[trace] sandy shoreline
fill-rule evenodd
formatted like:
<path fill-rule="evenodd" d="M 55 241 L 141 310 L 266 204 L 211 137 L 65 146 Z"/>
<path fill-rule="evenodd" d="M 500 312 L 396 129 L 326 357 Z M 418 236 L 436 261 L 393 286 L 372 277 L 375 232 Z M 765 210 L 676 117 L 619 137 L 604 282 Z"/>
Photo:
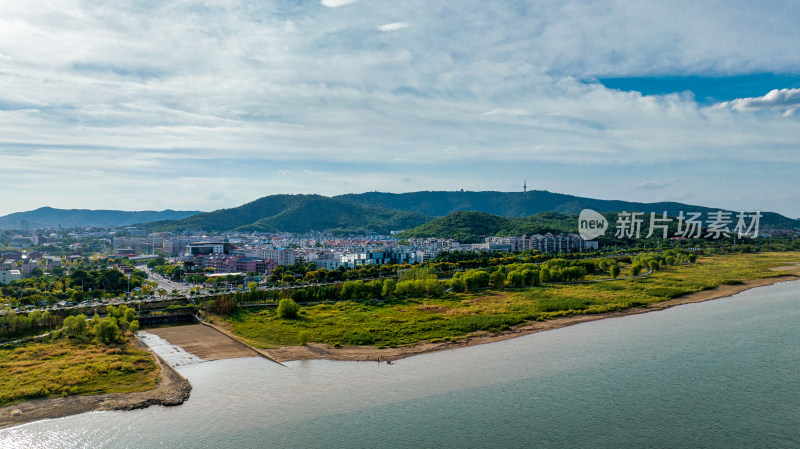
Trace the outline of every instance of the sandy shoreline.
<path fill-rule="evenodd" d="M 204 361 L 210 361 L 233 358 L 251 357 L 259 355 L 257 351 L 245 344 L 222 333 L 210 326 L 203 324 L 191 324 L 172 327 L 165 327 L 154 329 L 146 329 L 145 332 L 161 337 L 171 345 L 176 346 L 198 357 Z"/>
<path fill-rule="evenodd" d="M 34 400 L 0 408 L 0 429 L 40 420 L 58 418 L 91 411 L 108 410 L 130 410 L 144 408 L 154 405 L 172 406 L 181 404 L 189 398 L 191 387 L 190 383 L 172 367 L 151 350 L 159 366 L 159 382 L 155 389 L 131 393 L 117 393 L 82 396 L 73 396 Z"/>
<path fill-rule="evenodd" d="M 534 333 L 591 321 L 657 311 L 684 304 L 696 303 L 730 296 L 752 288 L 771 285 L 776 283 L 800 279 L 800 276 L 788 275 L 784 276 L 751 280 L 739 285 L 722 285 L 716 288 L 693 293 L 647 306 L 631 308 L 621 311 L 595 314 L 560 317 L 544 321 L 525 324 L 499 333 L 478 333 L 453 342 L 430 343 L 426 342 L 408 346 L 392 348 L 360 347 L 347 347 L 337 348 L 324 344 L 310 343 L 305 346 L 288 346 L 272 349 L 261 349 L 273 359 L 282 362 L 297 360 L 305 360 L 322 359 L 342 361 L 378 361 L 388 362 L 425 353 L 459 348 L 505 340 Z M 781 267 L 797 270 L 799 266 Z"/>

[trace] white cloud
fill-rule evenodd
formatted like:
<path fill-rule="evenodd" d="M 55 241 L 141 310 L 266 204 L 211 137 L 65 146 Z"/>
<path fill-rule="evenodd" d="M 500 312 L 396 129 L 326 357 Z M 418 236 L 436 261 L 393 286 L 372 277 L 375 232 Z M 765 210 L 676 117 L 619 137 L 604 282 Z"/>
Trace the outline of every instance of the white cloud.
<path fill-rule="evenodd" d="M 321 4 L 330 8 L 335 8 L 343 6 L 354 3 L 358 0 L 321 0 L 320 2 Z"/>
<path fill-rule="evenodd" d="M 683 95 L 653 96 L 611 90 L 579 80 L 610 74 L 619 76 L 799 72 L 800 62 L 788 49 L 800 40 L 800 30 L 791 18 L 800 14 L 797 2 L 775 2 L 768 11 L 745 1 L 728 2 L 723 16 L 713 4 L 674 4 L 669 2 L 571 1 L 499 3 L 488 9 L 480 1 L 420 2 L 363 2 L 343 15 L 311 4 L 288 2 L 255 3 L 238 0 L 212 3 L 196 0 L 169 3 L 124 1 L 98 5 L 80 0 L 49 2 L 10 0 L 0 3 L 0 156 L 3 172 L 18 176 L 0 190 L 6 196 L 46 179 L 58 187 L 36 193 L 56 200 L 90 193 L 73 181 L 85 172 L 107 182 L 109 198 L 119 197 L 115 179 L 159 182 L 192 169 L 201 180 L 183 180 L 196 186 L 230 189 L 237 170 L 253 178 L 232 194 L 253 198 L 285 188 L 306 191 L 302 185 L 376 188 L 344 177 L 319 184 L 302 164 L 352 165 L 463 164 L 465 172 L 495 163 L 521 166 L 551 162 L 571 166 L 603 163 L 610 180 L 630 164 L 709 163 L 725 158 L 749 167 L 753 161 L 800 164 L 797 89 L 779 90 L 764 97 L 735 100 L 725 107 L 704 107 Z M 277 163 L 292 167 L 297 183 L 272 171 L 285 184 L 260 182 L 247 168 Z M 371 182 L 415 176 L 412 168 L 391 178 L 360 173 Z M 374 33 L 377 22 L 381 31 L 396 30 L 409 23 L 414 27 L 396 35 Z M 734 110 L 771 109 L 778 114 L 736 114 Z M 346 0 L 324 0 L 329 8 L 352 3 Z M 332 168 L 317 166 L 310 171 L 332 173 Z M 448 185 L 431 179 L 425 188 Z M 477 180 L 474 185 L 497 186 L 490 182 Z"/>
<path fill-rule="evenodd" d="M 650 181 L 644 181 L 634 186 L 638 189 L 649 190 L 659 190 L 668 187 L 671 183 L 666 182 Z"/>
<path fill-rule="evenodd" d="M 497 108 L 483 113 L 482 115 L 487 116 L 499 115 L 518 116 L 531 115 L 528 111 L 524 109 L 511 109 Z M 549 115 L 557 115 L 555 112 Z"/>
<path fill-rule="evenodd" d="M 377 29 L 381 31 L 386 32 L 394 31 L 406 28 L 409 26 L 407 23 L 397 22 L 393 22 L 395 23 L 390 23 L 383 25 L 377 27 Z"/>
<path fill-rule="evenodd" d="M 774 89 L 765 95 L 760 97 L 741 98 L 726 102 L 719 103 L 718 107 L 724 108 L 728 108 L 739 111 L 747 111 L 779 108 L 786 109 L 786 116 L 792 115 L 796 106 L 800 105 L 800 89 Z"/>

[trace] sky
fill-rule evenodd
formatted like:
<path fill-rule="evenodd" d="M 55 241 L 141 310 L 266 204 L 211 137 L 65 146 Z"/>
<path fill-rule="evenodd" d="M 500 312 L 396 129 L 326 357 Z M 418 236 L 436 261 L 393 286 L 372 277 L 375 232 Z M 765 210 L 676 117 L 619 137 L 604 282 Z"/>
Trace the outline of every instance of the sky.
<path fill-rule="evenodd" d="M 800 41 L 800 1 L 471 1 L 380 1 L 376 0 L 258 1 L 216 0 L 195 1 L 3 0 L 0 11 L 0 215 L 42 207 L 137 210 L 212 210 L 239 205 L 276 192 L 331 195 L 369 191 L 470 190 L 522 191 L 522 187 L 596 198 L 649 202 L 675 201 L 734 210 L 773 211 L 800 218 Z"/>

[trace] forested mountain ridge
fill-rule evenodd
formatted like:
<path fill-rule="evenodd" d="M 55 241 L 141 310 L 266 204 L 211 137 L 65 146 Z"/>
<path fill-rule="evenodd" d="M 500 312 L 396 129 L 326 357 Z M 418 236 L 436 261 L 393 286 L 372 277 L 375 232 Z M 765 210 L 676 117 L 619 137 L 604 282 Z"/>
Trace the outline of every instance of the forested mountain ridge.
<path fill-rule="evenodd" d="M 49 207 L 44 207 L 30 211 L 13 213 L 0 218 L 0 229 L 20 229 L 23 221 L 27 222 L 27 226 L 31 228 L 44 228 L 61 226 L 65 228 L 72 227 L 86 227 L 90 226 L 103 227 L 118 227 L 159 220 L 173 220 L 182 219 L 200 213 L 199 211 L 177 211 L 168 209 L 161 211 L 132 211 L 110 210 L 64 209 L 60 209 Z"/>
<path fill-rule="evenodd" d="M 425 191 L 402 193 L 369 192 L 357 194 L 347 194 L 333 197 L 358 204 L 378 206 L 420 213 L 437 217 L 441 217 L 457 211 L 476 211 L 506 217 L 529 217 L 541 212 L 557 212 L 568 215 L 577 215 L 584 209 L 591 209 L 601 213 L 611 212 L 634 211 L 647 213 L 654 212 L 658 214 L 667 212 L 668 216 L 675 217 L 681 212 L 712 212 L 724 209 L 693 205 L 676 202 L 660 202 L 648 203 L 595 199 L 551 192 L 534 190 L 526 192 L 468 191 Z M 792 219 L 776 213 L 762 212 L 761 226 L 783 229 L 800 228 L 800 220 Z"/>
<path fill-rule="evenodd" d="M 366 206 L 319 195 L 271 195 L 237 207 L 200 214 L 181 220 L 166 222 L 151 223 L 143 225 L 158 231 L 182 231 L 186 230 L 225 231 L 229 230 L 271 232 L 301 232 L 331 230 L 370 230 L 385 233 L 395 230 L 410 229 L 428 221 L 433 218 L 419 213 L 388 209 L 380 206 Z"/>

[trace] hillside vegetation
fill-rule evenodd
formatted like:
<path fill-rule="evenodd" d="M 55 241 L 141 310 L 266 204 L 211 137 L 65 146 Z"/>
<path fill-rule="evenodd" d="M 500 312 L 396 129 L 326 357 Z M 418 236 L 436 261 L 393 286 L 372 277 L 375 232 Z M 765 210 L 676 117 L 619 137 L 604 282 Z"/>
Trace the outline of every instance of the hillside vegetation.
<path fill-rule="evenodd" d="M 513 236 L 550 233 L 562 233 L 577 232 L 577 217 L 554 212 L 542 212 L 529 217 L 504 217 L 481 212 L 454 212 L 444 217 L 438 218 L 420 226 L 400 234 L 401 238 L 452 238 L 462 243 L 474 243 L 482 241 L 482 236 Z"/>
<path fill-rule="evenodd" d="M 181 220 L 170 222 L 152 223 L 148 226 L 159 231 L 181 231 L 188 230 L 221 231 L 231 230 L 273 232 L 279 231 L 294 232 L 320 231 L 333 229 L 364 230 L 368 229 L 383 233 L 414 227 L 426 222 L 432 218 L 419 213 L 386 209 L 378 206 L 364 206 L 319 195 L 271 195 L 238 207 L 200 214 Z"/>
<path fill-rule="evenodd" d="M 682 212 L 711 212 L 719 209 L 670 202 L 642 203 L 591 199 L 542 191 L 524 192 L 418 192 L 398 194 L 375 192 L 342 195 L 332 198 L 319 195 L 271 195 L 237 207 L 199 214 L 179 220 L 151 222 L 143 226 L 158 231 L 226 231 L 299 232 L 332 230 L 351 231 L 371 230 L 381 233 L 414 228 L 438 217 L 460 212 L 477 212 L 485 215 L 456 215 L 443 222 L 433 223 L 432 227 L 463 229 L 461 234 L 438 234 L 444 237 L 464 238 L 473 242 L 477 235 L 516 235 L 547 232 L 575 232 L 574 224 L 567 226 L 565 217 L 579 214 L 585 207 L 605 214 L 627 211 L 666 213 L 673 217 Z M 761 226 L 785 229 L 800 228 L 800 222 L 774 213 L 763 213 Z M 469 218 L 477 221 L 473 224 L 465 223 Z"/>
<path fill-rule="evenodd" d="M 334 197 L 358 204 L 384 207 L 420 213 L 437 217 L 444 216 L 457 211 L 477 211 L 507 217 L 526 217 L 547 211 L 570 215 L 577 215 L 584 209 L 591 209 L 602 213 L 628 211 L 666 213 L 675 218 L 681 211 L 712 212 L 721 209 L 674 202 L 665 202 L 645 203 L 616 200 L 603 200 L 537 190 L 526 192 L 468 191 L 426 191 L 403 193 L 368 192 L 359 194 L 348 194 Z M 800 228 L 800 221 L 774 213 L 763 212 L 762 225 L 783 229 Z"/>
<path fill-rule="evenodd" d="M 697 264 L 679 265 L 657 264 L 654 273 L 646 278 L 619 279 L 614 281 L 567 284 L 552 284 L 523 288 L 490 289 L 466 293 L 446 293 L 439 297 L 417 296 L 379 301 L 344 301 L 300 307 L 295 318 L 288 319 L 279 315 L 274 308 L 259 311 L 238 309 L 232 316 L 223 319 L 234 333 L 265 347 L 301 344 L 308 341 L 335 345 L 374 345 L 380 347 L 459 339 L 477 332 L 498 332 L 526 322 L 544 320 L 562 316 L 603 313 L 656 303 L 726 284 L 737 284 L 753 279 L 784 276 L 788 273 L 770 270 L 790 262 L 800 262 L 800 254 L 792 253 L 741 254 L 698 258 Z M 627 275 L 634 266 L 622 262 L 622 272 Z"/>
<path fill-rule="evenodd" d="M 113 227 L 133 225 L 139 223 L 160 220 L 179 220 L 200 213 L 196 211 L 176 211 L 172 210 L 156 211 L 134 211 L 134 212 L 115 210 L 58 209 L 50 207 L 43 207 L 32 211 L 13 213 L 0 218 L 0 229 L 18 229 L 21 221 L 25 220 L 31 228 L 42 228 L 59 226 L 66 227 L 89 226 L 104 226 Z"/>

